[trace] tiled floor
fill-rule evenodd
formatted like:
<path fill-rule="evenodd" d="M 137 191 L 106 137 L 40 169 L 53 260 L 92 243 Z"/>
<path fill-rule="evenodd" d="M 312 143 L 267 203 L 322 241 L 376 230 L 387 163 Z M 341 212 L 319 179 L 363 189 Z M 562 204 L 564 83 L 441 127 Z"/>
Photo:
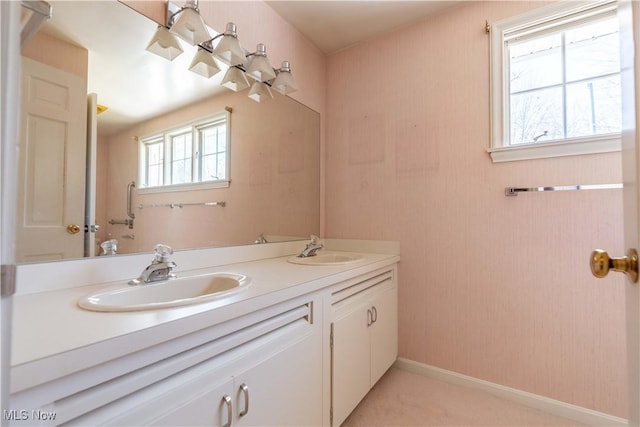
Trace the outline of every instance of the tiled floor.
<path fill-rule="evenodd" d="M 451 384 L 395 368 L 391 368 L 369 393 L 342 425 L 346 427 L 371 426 L 578 426 L 583 425 L 573 421 L 553 416 L 489 394 L 481 391 Z"/>

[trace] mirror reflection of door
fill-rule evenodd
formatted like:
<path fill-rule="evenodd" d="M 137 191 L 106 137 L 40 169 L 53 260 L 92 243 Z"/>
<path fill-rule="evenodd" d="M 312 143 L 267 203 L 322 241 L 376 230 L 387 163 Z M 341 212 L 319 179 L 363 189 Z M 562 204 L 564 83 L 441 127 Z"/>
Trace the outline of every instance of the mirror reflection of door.
<path fill-rule="evenodd" d="M 86 227 L 84 241 L 84 256 L 90 257 L 96 255 L 96 244 L 95 233 L 99 228 L 99 224 L 96 224 L 96 213 L 97 147 L 97 124 L 98 106 L 97 102 L 98 96 L 94 93 L 87 94 L 87 134 L 86 147 L 87 151 L 86 174 L 85 205 L 85 214 L 84 223 Z"/>
<path fill-rule="evenodd" d="M 17 205 L 16 262 L 38 261 L 82 257 L 84 253 L 85 171 L 86 157 L 86 80 L 73 74 L 24 57 L 22 80 L 22 112 L 18 200 Z"/>

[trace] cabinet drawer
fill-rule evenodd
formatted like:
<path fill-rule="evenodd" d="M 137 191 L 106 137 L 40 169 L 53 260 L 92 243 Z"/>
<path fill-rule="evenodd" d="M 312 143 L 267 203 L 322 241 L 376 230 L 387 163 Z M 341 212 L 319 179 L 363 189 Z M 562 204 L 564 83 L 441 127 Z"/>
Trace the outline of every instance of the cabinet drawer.
<path fill-rule="evenodd" d="M 332 294 L 331 298 L 332 304 L 331 308 L 332 312 L 332 319 L 336 320 L 351 312 L 357 307 L 363 305 L 368 305 L 375 294 L 392 289 L 396 286 L 392 270 L 383 273 L 360 282 L 355 283 Z"/>

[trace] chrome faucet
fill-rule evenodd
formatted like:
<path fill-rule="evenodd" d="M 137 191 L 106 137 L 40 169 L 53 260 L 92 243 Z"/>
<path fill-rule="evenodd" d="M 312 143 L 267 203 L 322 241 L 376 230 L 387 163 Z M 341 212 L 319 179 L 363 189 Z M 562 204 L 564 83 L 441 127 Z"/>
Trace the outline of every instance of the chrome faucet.
<path fill-rule="evenodd" d="M 314 235 L 310 235 L 311 240 L 301 252 L 297 257 L 308 257 L 317 255 L 317 251 L 318 251 L 324 248 L 324 246 L 320 241 L 319 237 Z"/>
<path fill-rule="evenodd" d="M 172 270 L 177 266 L 173 261 L 169 261 L 169 256 L 173 254 L 173 250 L 170 246 L 162 244 L 157 244 L 155 247 L 155 255 L 151 264 L 144 269 L 139 277 L 128 282 L 129 285 L 140 285 L 158 281 L 164 281 L 176 277 Z"/>

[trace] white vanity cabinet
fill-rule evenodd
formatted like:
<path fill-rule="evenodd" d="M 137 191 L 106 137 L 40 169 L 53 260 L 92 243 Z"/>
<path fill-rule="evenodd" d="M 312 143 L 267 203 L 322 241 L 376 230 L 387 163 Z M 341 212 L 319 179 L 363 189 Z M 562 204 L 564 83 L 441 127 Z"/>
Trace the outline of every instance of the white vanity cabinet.
<path fill-rule="evenodd" d="M 193 348 L 175 350 L 171 356 L 137 370 L 121 375 L 114 371 L 112 379 L 54 401 L 46 407 L 57 414 L 56 419 L 44 425 L 107 425 L 130 426 L 153 425 L 176 426 L 225 426 L 260 425 L 271 426 L 304 425 L 322 425 L 322 324 L 320 295 L 316 293 L 286 301 L 200 332 L 205 342 Z M 22 402 L 36 401 L 26 394 L 20 398 Z M 59 384 L 61 390 L 65 388 L 64 377 Z M 18 420 L 17 425 L 31 425 Z"/>
<path fill-rule="evenodd" d="M 150 316 L 175 316 L 172 320 L 59 353 L 12 367 L 16 382 L 11 397 L 12 412 L 4 416 L 9 425 L 143 426 L 304 426 L 339 425 L 397 358 L 397 256 L 371 254 L 362 264 L 342 267 L 298 266 L 278 257 L 242 266 L 256 281 L 244 297 L 210 309 L 193 307 L 153 312 L 102 314 L 79 311 L 68 313 L 69 318 L 87 319 L 96 328 L 110 321 L 123 323 L 148 320 Z M 54 303 L 61 311 L 73 299 Z M 64 374 L 55 374 L 63 369 L 69 370 Z"/>
<path fill-rule="evenodd" d="M 356 282 L 332 294 L 331 351 L 331 424 L 335 426 L 340 425 L 397 358 L 397 288 L 394 268 Z"/>

